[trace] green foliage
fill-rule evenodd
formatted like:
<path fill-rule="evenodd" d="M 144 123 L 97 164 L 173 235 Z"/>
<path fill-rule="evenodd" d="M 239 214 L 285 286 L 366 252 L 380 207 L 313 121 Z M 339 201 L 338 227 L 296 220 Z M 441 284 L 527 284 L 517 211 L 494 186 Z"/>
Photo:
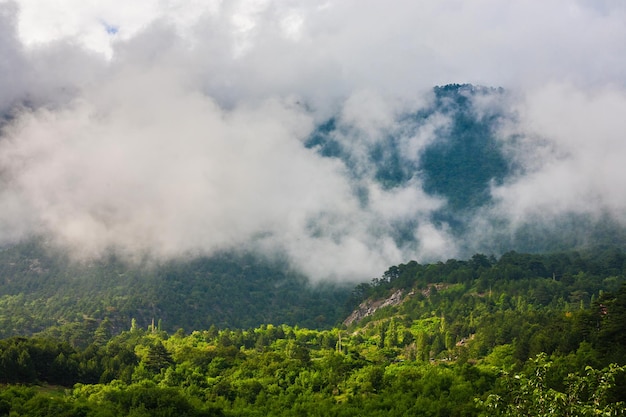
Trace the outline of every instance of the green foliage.
<path fill-rule="evenodd" d="M 347 286 L 323 285 L 312 288 L 303 276 L 291 271 L 283 261 L 271 261 L 250 254 L 224 253 L 207 258 L 140 265 L 129 265 L 113 257 L 88 264 L 73 263 L 63 253 L 52 253 L 35 240 L 0 250 L 0 337 L 41 333 L 68 341 L 72 346 L 85 347 L 95 340 L 101 343 L 113 334 L 128 329 L 132 321 L 136 329 L 146 329 L 155 319 L 161 330 L 174 331 L 179 328 L 207 328 L 213 325 L 221 327 L 253 327 L 265 323 L 300 325 L 315 328 L 328 328 L 336 324 L 346 313 L 346 304 L 350 290 Z"/>
<path fill-rule="evenodd" d="M 10 337 L 0 342 L 0 415 L 163 416 L 237 416 L 346 415 L 383 416 L 566 415 L 622 415 L 626 389 L 624 332 L 626 296 L 623 261 L 618 253 L 596 257 L 586 254 L 530 255 L 510 252 L 497 260 L 479 254 L 466 261 L 451 260 L 429 265 L 412 262 L 390 268 L 381 278 L 358 288 L 354 295 L 384 298 L 400 290 L 403 295 L 400 304 L 384 308 L 348 328 L 312 329 L 284 324 L 265 324 L 248 328 L 210 328 L 187 333 L 180 329 L 170 336 L 166 331 L 126 323 L 126 330 L 116 333 L 105 319 L 92 328 L 95 336 L 85 345 L 71 345 L 72 333 L 57 333 L 64 339 L 45 337 Z"/>
<path fill-rule="evenodd" d="M 489 415 L 502 416 L 534 416 L 541 417 L 564 416 L 615 416 L 626 415 L 626 404 L 622 401 L 614 401 L 615 380 L 619 376 L 623 376 L 626 371 L 626 366 L 617 366 L 613 364 L 601 370 L 587 366 L 582 373 L 571 373 L 567 375 L 562 387 L 555 386 L 550 380 L 550 376 L 554 363 L 547 358 L 545 354 L 540 354 L 529 363 L 528 372 L 512 375 L 505 373 L 500 383 L 500 394 L 490 394 L 486 401 L 479 403 Z"/>
<path fill-rule="evenodd" d="M 490 202 L 489 188 L 491 182 L 501 183 L 510 170 L 509 165 L 493 132 L 498 125 L 498 120 L 502 115 L 494 113 L 478 117 L 472 107 L 472 102 L 475 97 L 503 94 L 502 90 L 484 88 L 467 85 L 458 85 L 454 84 L 435 88 L 436 101 L 434 107 L 451 118 L 451 125 L 441 135 L 438 141 L 427 148 L 421 156 L 420 167 L 424 173 L 424 189 L 429 193 L 445 196 L 454 211 L 467 210 Z"/>
<path fill-rule="evenodd" d="M 165 348 L 160 340 L 157 340 L 154 344 L 150 346 L 146 355 L 145 360 L 145 367 L 150 370 L 156 373 L 160 372 L 162 369 L 166 369 L 174 363 L 169 352 Z"/>

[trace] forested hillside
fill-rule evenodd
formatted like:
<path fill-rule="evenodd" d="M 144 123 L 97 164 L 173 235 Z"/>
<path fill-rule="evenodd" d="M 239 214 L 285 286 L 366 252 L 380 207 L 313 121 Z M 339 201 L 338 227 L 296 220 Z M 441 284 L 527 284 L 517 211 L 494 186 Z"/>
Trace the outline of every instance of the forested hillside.
<path fill-rule="evenodd" d="M 155 416 L 262 415 L 386 415 L 462 416 L 483 415 L 624 415 L 626 396 L 626 296 L 625 255 L 621 250 L 607 249 L 593 252 L 533 255 L 510 252 L 497 259 L 478 254 L 469 259 L 427 264 L 412 262 L 390 268 L 382 277 L 355 287 L 351 303 L 383 300 L 399 293 L 398 301 L 348 325 L 322 330 L 286 325 L 264 325 L 247 328 L 209 328 L 169 333 L 152 326 L 136 326 L 117 334 L 105 319 L 93 333 L 88 347 L 46 336 L 25 338 L 15 337 L 1 341 L 0 378 L 5 385 L 0 393 L 0 413 L 15 415 Z"/>
<path fill-rule="evenodd" d="M 243 416 L 613 417 L 626 415 L 626 2 L 617 0 L 481 1 L 236 0 L 232 1 L 137 0 L 132 2 L 0 0 L 0 417 Z"/>
<path fill-rule="evenodd" d="M 271 323 L 297 325 L 319 328 L 329 327 L 341 321 L 346 312 L 345 302 L 350 291 L 348 286 L 325 284 L 313 286 L 301 275 L 290 269 L 286 262 L 247 254 L 224 253 L 213 256 L 166 262 L 162 264 L 141 264 L 125 262 L 114 257 L 88 262 L 73 262 L 62 253 L 44 249 L 37 240 L 0 250 L 0 336 L 27 335 L 58 327 L 59 331 L 75 333 L 74 337 L 83 338 L 106 318 L 116 332 L 128 328 L 133 318 L 143 328 L 154 320 L 162 329 L 173 332 L 179 328 L 190 329 L 208 328 L 212 325 L 244 328 Z"/>

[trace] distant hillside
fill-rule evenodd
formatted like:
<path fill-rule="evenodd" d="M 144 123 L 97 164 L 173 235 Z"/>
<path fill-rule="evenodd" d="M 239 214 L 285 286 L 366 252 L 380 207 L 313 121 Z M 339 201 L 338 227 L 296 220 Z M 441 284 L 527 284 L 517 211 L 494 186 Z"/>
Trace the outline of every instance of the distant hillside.
<path fill-rule="evenodd" d="M 430 105 L 415 112 L 398 116 L 397 126 L 383 129 L 375 139 L 359 139 L 360 132 L 358 128 L 333 117 L 320 124 L 307 140 L 306 145 L 324 157 L 340 159 L 350 171 L 364 205 L 368 203 L 367 187 L 358 185 L 372 178 L 387 189 L 411 186 L 422 187 L 427 194 L 444 198 L 445 204 L 431 214 L 430 221 L 449 230 L 456 237 L 462 254 L 468 257 L 477 252 L 500 254 L 513 250 L 538 253 L 586 248 L 603 244 L 626 245 L 626 229 L 608 213 L 593 215 L 572 211 L 547 221 L 538 216 L 532 221 L 509 227 L 509 219 L 491 215 L 488 211 L 494 204 L 491 188 L 523 174 L 525 169 L 507 153 L 506 146 L 515 145 L 515 135 L 503 138 L 499 130 L 502 124 L 515 121 L 516 116 L 506 102 L 506 90 L 460 83 L 434 87 Z M 408 219 L 396 225 L 395 241 L 400 245 L 416 239 L 412 232 L 423 219 Z M 478 216 L 489 230 L 485 232 L 489 238 L 475 243 L 475 237 L 467 234 Z M 425 135 L 423 146 L 416 153 L 409 141 Z M 367 171 L 372 165 L 375 172 Z"/>
<path fill-rule="evenodd" d="M 357 286 L 352 295 L 362 302 L 344 322 L 352 334 L 377 335 L 383 339 L 389 335 L 393 326 L 394 340 L 406 333 L 412 342 L 417 332 L 423 332 L 425 347 L 421 349 L 423 359 L 446 359 L 456 347 L 467 346 L 478 356 L 486 355 L 497 346 L 508 344 L 515 348 L 510 353 L 514 359 L 522 363 L 540 353 L 566 353 L 575 351 L 582 340 L 591 341 L 602 354 L 603 361 L 624 363 L 626 351 L 623 334 L 625 323 L 624 299 L 616 303 L 614 295 L 626 296 L 626 252 L 613 248 L 599 248 L 585 253 L 572 252 L 540 255 L 510 252 L 497 259 L 478 254 L 467 260 L 451 260 L 430 264 L 420 264 L 414 261 L 389 268 L 381 277 Z M 551 334 L 567 333 L 567 337 L 555 338 Z M 596 327 L 598 331 L 590 332 L 589 327 Z"/>
<path fill-rule="evenodd" d="M 116 330 L 129 329 L 132 318 L 144 329 L 154 320 L 165 330 L 207 328 L 211 326 L 244 328 L 257 326 L 263 323 L 287 324 L 323 328 L 331 326 L 343 319 L 349 288 L 331 285 L 310 286 L 306 278 L 290 270 L 284 262 L 267 260 L 254 255 L 225 253 L 208 258 L 169 262 L 159 266 L 131 267 L 113 257 L 84 265 L 70 263 L 62 254 L 47 252 L 35 241 L 0 250 L 0 337 L 37 332 L 53 326 L 75 323 L 91 328 L 107 317 Z"/>
<path fill-rule="evenodd" d="M 492 181 L 500 184 L 511 171 L 511 166 L 503 151 L 501 143 L 496 140 L 495 135 L 499 120 L 511 116 L 503 113 L 504 109 L 496 107 L 488 114 L 478 114 L 473 102 L 476 97 L 503 95 L 505 90 L 461 84 L 453 84 L 434 88 L 434 98 L 430 106 L 415 113 L 402 115 L 401 122 L 404 130 L 400 132 L 390 132 L 385 138 L 372 143 L 367 150 L 368 162 L 376 166 L 375 179 L 388 188 L 404 185 L 417 176 L 423 179 L 425 191 L 430 194 L 442 196 L 449 200 L 445 213 L 459 213 L 490 203 L 489 187 Z M 319 126 L 307 141 L 307 146 L 316 149 L 323 156 L 340 158 L 351 169 L 355 177 L 362 175 L 351 145 L 341 138 L 348 133 L 340 129 L 351 129 L 345 126 L 338 128 L 336 119 L 332 118 Z M 436 138 L 427 145 L 423 153 L 415 154 L 408 151 L 402 142 L 407 136 L 418 133 L 424 125 L 434 125 Z M 449 119 L 449 123 L 434 124 L 435 117 Z"/>

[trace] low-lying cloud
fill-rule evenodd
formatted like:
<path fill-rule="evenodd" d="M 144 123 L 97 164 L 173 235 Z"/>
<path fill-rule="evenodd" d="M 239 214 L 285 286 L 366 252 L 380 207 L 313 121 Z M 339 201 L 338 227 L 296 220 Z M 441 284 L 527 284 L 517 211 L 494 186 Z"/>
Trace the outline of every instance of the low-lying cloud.
<path fill-rule="evenodd" d="M 610 215 L 618 221 L 626 222 L 625 170 L 626 61 L 623 46 L 626 35 L 626 11 L 621 2 L 557 1 L 542 5 L 490 0 L 469 4 L 448 1 L 398 2 L 392 7 L 375 1 L 281 2 L 276 1 L 194 2 L 184 5 L 146 0 L 136 2 L 132 13 L 121 13 L 117 8 L 70 1 L 47 5 L 45 21 L 30 0 L 0 3 L 0 114 L 4 115 L 0 144 L 0 242 L 8 244 L 40 234 L 56 245 L 70 250 L 77 258 L 96 257 L 113 249 L 130 259 L 208 255 L 220 250 L 242 249 L 285 254 L 295 266 L 314 279 L 366 279 L 395 264 L 413 259 L 434 260 L 492 247 L 490 239 L 499 234 L 492 220 L 499 219 L 509 233 L 538 218 L 547 223 L 563 214 Z M 517 170 L 501 184 L 491 184 L 492 204 L 467 214 L 470 227 L 460 235 L 434 214 L 446 206 L 446 198 L 426 194 L 419 169 L 402 185 L 388 188 L 379 182 L 367 150 L 393 134 L 404 157 L 418 165 L 422 153 L 452 121 L 443 113 L 432 114 L 418 123 L 406 117 L 432 105 L 432 87 L 454 81 L 505 87 L 507 96 L 476 98 L 473 107 L 477 117 L 498 109 L 510 116 L 495 133 Z M 349 154 L 350 167 L 342 159 L 325 157 L 305 143 L 318 125 L 334 116 L 334 138 Z"/>
<path fill-rule="evenodd" d="M 424 215 L 441 203 L 423 194 L 418 187 L 387 191 L 363 178 L 359 184 L 368 188 L 369 202 L 364 207 L 353 192 L 354 183 L 339 160 L 323 157 L 302 144 L 313 128 L 313 118 L 299 104 L 289 100 L 270 99 L 225 110 L 208 97 L 181 86 L 175 73 L 153 69 L 148 71 L 127 69 L 98 86 L 91 87 L 62 109 L 23 111 L 4 130 L 0 151 L 0 162 L 4 168 L 5 182 L 0 198 L 5 207 L 20 207 L 3 219 L 3 236 L 18 237 L 37 232 L 52 236 L 53 242 L 69 249 L 78 257 L 95 257 L 113 248 L 131 257 L 149 255 L 157 258 L 209 254 L 214 251 L 247 248 L 284 251 L 309 273 L 320 278 L 332 274 L 355 276 L 380 268 L 390 259 L 402 259 L 402 252 L 388 236 L 390 221 Z"/>

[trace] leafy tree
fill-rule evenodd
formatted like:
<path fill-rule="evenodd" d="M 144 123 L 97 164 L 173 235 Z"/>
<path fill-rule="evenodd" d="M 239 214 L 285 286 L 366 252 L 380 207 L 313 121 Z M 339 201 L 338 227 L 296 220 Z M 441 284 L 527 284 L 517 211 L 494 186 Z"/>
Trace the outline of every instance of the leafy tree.
<path fill-rule="evenodd" d="M 549 385 L 549 371 L 553 364 L 545 354 L 540 354 L 533 361 L 529 372 L 513 375 L 505 374 L 503 382 L 505 392 L 501 394 L 491 394 L 481 406 L 492 415 L 513 416 L 595 416 L 600 415 L 613 416 L 626 415 L 626 408 L 624 402 L 611 402 L 612 390 L 615 386 L 615 378 L 626 371 L 626 367 L 620 367 L 612 365 L 602 370 L 598 370 L 588 366 L 583 374 L 569 374 L 563 392 Z"/>

